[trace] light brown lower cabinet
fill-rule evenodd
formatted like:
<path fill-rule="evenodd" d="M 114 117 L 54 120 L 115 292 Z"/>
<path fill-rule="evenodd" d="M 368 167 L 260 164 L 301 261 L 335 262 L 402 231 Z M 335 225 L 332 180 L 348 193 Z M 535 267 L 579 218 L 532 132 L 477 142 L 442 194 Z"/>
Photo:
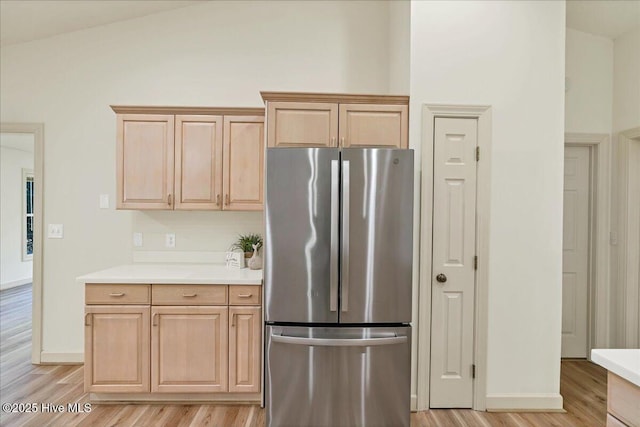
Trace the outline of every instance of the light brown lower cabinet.
<path fill-rule="evenodd" d="M 230 324 L 229 333 L 229 392 L 259 392 L 260 388 L 261 322 L 260 316 L 261 310 L 259 306 L 230 306 L 229 311 Z"/>
<path fill-rule="evenodd" d="M 154 395 L 189 393 L 211 393 L 215 396 L 236 392 L 242 398 L 259 399 L 261 380 L 261 286 L 191 285 L 87 285 L 85 313 L 85 391 L 93 393 L 150 393 Z M 203 305 L 173 305 L 185 299 Z M 156 299 L 164 305 L 153 305 Z"/>
<path fill-rule="evenodd" d="M 149 366 L 150 310 L 149 306 L 129 305 L 98 305 L 86 307 L 85 316 L 85 391 L 99 393 L 136 393 L 149 391 Z"/>
<path fill-rule="evenodd" d="M 640 387 L 621 377 L 609 371 L 607 379 L 607 410 L 608 414 L 607 421 L 607 427 L 611 426 L 616 427 L 621 426 L 640 427 Z"/>
<path fill-rule="evenodd" d="M 151 391 L 176 393 L 185 392 L 226 392 L 228 388 L 228 352 L 227 343 L 228 331 L 227 327 L 228 307 L 208 306 L 168 307 L 160 306 L 152 306 L 151 373 Z"/>

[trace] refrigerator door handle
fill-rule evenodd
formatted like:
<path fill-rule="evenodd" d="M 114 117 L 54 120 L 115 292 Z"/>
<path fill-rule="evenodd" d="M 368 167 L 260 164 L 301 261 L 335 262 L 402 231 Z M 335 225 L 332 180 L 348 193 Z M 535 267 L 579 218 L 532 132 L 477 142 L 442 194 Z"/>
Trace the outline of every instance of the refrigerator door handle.
<path fill-rule="evenodd" d="M 338 160 L 331 160 L 331 227 L 330 231 L 331 235 L 330 240 L 330 311 L 335 312 L 338 308 L 338 254 L 339 250 L 338 245 L 339 201 L 339 165 Z"/>
<path fill-rule="evenodd" d="M 342 254 L 341 267 L 342 271 L 341 278 L 341 309 L 344 313 L 348 311 L 349 269 L 349 231 L 350 203 L 350 161 L 344 160 L 342 163 L 342 194 L 343 198 L 342 203 Z"/>
<path fill-rule="evenodd" d="M 287 344 L 314 346 L 347 347 L 363 347 L 389 345 L 403 344 L 407 342 L 407 336 L 401 336 L 377 338 L 353 339 L 312 338 L 302 337 L 297 337 L 272 334 L 271 339 L 272 341 Z"/>

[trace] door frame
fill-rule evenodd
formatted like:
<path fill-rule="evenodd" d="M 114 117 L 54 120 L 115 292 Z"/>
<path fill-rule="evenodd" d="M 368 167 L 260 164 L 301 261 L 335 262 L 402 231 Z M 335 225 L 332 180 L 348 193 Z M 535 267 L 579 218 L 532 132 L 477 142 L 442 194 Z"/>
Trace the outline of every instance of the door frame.
<path fill-rule="evenodd" d="M 573 133 L 565 133 L 565 147 L 572 147 L 581 146 L 590 148 L 590 161 L 589 228 L 590 232 L 588 254 L 589 259 L 588 276 L 588 290 L 587 359 L 591 361 L 590 350 L 594 348 L 608 348 L 610 341 L 609 327 L 610 323 L 610 233 L 610 208 L 611 204 L 610 185 L 610 154 L 611 146 L 608 134 Z"/>
<path fill-rule="evenodd" d="M 473 384 L 473 410 L 486 410 L 488 300 L 490 215 L 492 107 L 484 105 L 459 105 L 423 104 L 422 112 L 421 197 L 419 284 L 418 298 L 419 302 L 417 364 L 417 410 L 429 410 L 430 392 L 429 380 L 430 376 L 431 314 L 431 292 L 433 227 L 433 174 L 423 172 L 433 170 L 434 124 L 436 118 L 463 118 L 476 119 L 478 123 L 478 146 L 480 150 L 480 160 L 477 165 L 476 214 L 476 252 L 478 256 L 478 267 L 476 273 L 476 284 L 474 330 L 474 363 L 476 367 L 476 374 Z"/>
<path fill-rule="evenodd" d="M 11 133 L 32 134 L 34 138 L 34 218 L 34 238 L 32 284 L 32 339 L 31 362 L 35 364 L 41 364 L 42 336 L 42 294 L 43 272 L 43 241 L 44 207 L 43 203 L 44 197 L 44 123 L 9 123 L 1 122 L 0 127 L 0 133 Z"/>
<path fill-rule="evenodd" d="M 618 197 L 618 251 L 617 276 L 618 290 L 620 334 L 622 348 L 637 348 L 640 344 L 640 299 L 640 289 L 636 286 L 630 286 L 630 283 L 640 283 L 640 267 L 632 263 L 628 263 L 628 259 L 637 259 L 640 254 L 640 242 L 636 239 L 628 237 L 629 230 L 637 230 L 640 226 L 640 219 L 629 212 L 640 212 L 640 183 L 633 180 L 630 173 L 631 163 L 630 150 L 640 150 L 640 126 L 618 133 L 618 185 L 619 190 Z"/>

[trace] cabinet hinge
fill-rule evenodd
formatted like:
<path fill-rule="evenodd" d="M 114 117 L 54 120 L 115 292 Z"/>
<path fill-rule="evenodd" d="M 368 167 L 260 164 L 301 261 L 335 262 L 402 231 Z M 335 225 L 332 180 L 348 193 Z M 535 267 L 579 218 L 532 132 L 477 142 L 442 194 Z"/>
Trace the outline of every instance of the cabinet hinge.
<path fill-rule="evenodd" d="M 474 270 L 477 270 L 478 266 L 478 256 L 476 256 L 478 255 L 474 256 L 474 262 L 473 260 Z"/>
<path fill-rule="evenodd" d="M 480 147 L 476 147 L 476 161 L 479 161 L 480 157 Z"/>
<path fill-rule="evenodd" d="M 476 367 L 474 363 L 472 366 L 472 378 L 475 379 L 476 373 Z"/>

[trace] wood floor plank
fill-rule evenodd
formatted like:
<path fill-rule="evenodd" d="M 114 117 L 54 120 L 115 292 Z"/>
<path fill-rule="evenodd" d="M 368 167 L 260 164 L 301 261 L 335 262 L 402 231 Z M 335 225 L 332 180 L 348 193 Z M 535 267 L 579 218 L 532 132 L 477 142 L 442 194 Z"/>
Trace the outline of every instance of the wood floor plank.
<path fill-rule="evenodd" d="M 26 285 L 0 292 L 0 394 L 3 402 L 26 402 L 49 403 L 61 405 L 89 403 L 89 399 L 83 388 L 84 366 L 62 365 L 31 365 L 31 285 Z M 566 413 L 492 413 L 461 409 L 454 410 L 442 409 L 411 413 L 411 427 L 589 427 L 604 426 L 606 417 L 606 370 L 585 360 L 563 360 L 561 364 L 561 380 L 560 391 L 563 396 Z M 0 425 L 4 427 L 25 426 L 41 427 L 45 426 L 56 427 L 154 427 L 158 426 L 179 427 L 264 427 L 266 415 L 265 410 L 253 405 L 197 404 L 189 405 L 134 404 L 92 404 L 89 413 L 49 413 L 15 414 L 0 413 Z"/>

